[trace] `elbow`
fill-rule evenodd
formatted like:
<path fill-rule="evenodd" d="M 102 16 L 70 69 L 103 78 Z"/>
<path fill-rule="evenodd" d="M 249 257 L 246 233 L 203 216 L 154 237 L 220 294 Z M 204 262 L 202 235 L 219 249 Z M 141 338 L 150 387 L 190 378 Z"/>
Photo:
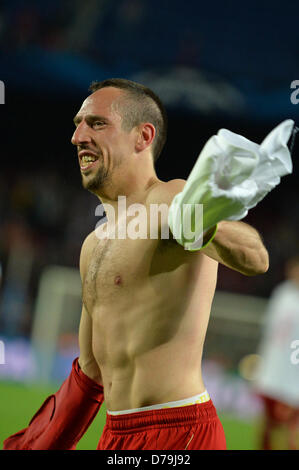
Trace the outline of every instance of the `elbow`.
<path fill-rule="evenodd" d="M 267 272 L 269 268 L 269 256 L 268 252 L 264 246 L 262 250 L 261 248 L 260 255 L 259 268 L 257 274 L 263 274 Z"/>
<path fill-rule="evenodd" d="M 264 269 L 262 273 L 266 273 L 269 269 L 269 255 L 266 249 L 265 251 L 265 256 L 264 265 Z"/>
<path fill-rule="evenodd" d="M 262 274 L 264 274 L 268 271 L 269 267 L 269 255 L 266 249 L 262 248 L 254 257 L 254 259 L 252 264 L 245 274 L 250 277 Z"/>

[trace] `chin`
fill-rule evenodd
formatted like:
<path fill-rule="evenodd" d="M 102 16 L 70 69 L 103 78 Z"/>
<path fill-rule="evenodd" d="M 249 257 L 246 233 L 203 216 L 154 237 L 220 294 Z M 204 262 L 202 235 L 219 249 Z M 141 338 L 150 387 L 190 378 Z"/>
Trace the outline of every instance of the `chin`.
<path fill-rule="evenodd" d="M 93 193 L 94 193 L 98 191 L 103 187 L 104 183 L 107 179 L 108 175 L 104 174 L 100 173 L 102 174 L 98 174 L 93 177 L 86 177 L 82 174 L 82 184 L 84 188 L 85 189 Z"/>

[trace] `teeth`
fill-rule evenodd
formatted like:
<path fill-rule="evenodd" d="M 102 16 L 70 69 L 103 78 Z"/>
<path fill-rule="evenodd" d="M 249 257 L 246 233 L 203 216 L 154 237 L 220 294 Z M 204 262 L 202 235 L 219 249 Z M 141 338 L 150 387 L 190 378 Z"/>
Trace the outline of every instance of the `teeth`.
<path fill-rule="evenodd" d="M 94 162 L 97 159 L 93 156 L 87 155 L 84 155 L 81 160 L 83 164 L 84 163 Z"/>

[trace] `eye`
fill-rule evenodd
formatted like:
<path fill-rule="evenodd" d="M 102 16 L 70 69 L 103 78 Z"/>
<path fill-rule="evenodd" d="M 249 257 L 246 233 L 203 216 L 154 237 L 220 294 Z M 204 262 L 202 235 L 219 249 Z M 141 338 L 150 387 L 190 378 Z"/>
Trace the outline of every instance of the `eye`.
<path fill-rule="evenodd" d="M 93 128 L 96 128 L 101 127 L 105 124 L 101 121 L 95 121 L 93 124 Z"/>

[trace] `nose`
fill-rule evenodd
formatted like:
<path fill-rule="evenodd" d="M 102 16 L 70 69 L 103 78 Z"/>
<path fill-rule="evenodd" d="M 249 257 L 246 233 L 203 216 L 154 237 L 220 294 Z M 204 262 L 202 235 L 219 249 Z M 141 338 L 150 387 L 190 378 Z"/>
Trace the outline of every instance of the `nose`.
<path fill-rule="evenodd" d="M 91 137 L 89 133 L 89 128 L 87 124 L 82 121 L 81 121 L 76 128 L 71 139 L 71 143 L 74 145 L 78 146 L 83 144 L 84 143 L 90 143 L 91 141 Z"/>

